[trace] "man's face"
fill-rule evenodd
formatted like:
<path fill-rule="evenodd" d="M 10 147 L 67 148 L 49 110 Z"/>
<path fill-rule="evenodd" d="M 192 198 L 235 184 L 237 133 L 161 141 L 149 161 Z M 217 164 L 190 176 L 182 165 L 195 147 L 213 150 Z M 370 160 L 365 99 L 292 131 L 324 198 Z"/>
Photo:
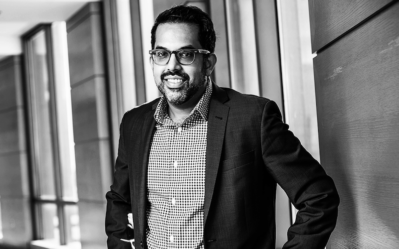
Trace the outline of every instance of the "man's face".
<path fill-rule="evenodd" d="M 155 82 L 159 90 L 167 99 L 169 103 L 176 105 L 181 105 L 192 99 L 197 99 L 197 95 L 201 95 L 204 89 L 206 70 L 203 66 L 204 59 L 204 55 L 200 54 L 195 54 L 195 61 L 189 65 L 181 65 L 177 60 L 175 54 L 172 54 L 167 65 L 162 66 L 155 64 L 152 60 L 151 63 Z M 197 49 L 202 48 L 198 40 L 198 28 L 196 25 L 181 23 L 166 23 L 158 25 L 156 32 L 156 37 L 154 47 L 156 49 L 165 49 L 170 51 L 174 51 L 180 49 Z"/>

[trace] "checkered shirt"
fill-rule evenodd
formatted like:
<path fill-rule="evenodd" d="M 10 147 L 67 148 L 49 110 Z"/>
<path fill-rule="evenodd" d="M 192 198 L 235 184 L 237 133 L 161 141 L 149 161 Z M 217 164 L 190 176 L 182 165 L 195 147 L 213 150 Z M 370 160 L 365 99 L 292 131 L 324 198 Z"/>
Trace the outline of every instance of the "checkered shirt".
<path fill-rule="evenodd" d="M 146 212 L 148 224 L 146 232 L 148 248 L 153 249 L 173 248 L 196 249 L 203 249 L 203 221 L 204 211 L 205 177 L 207 130 L 209 104 L 212 91 L 212 85 L 209 80 L 206 90 L 198 103 L 187 118 L 180 124 L 173 122 L 168 114 L 168 105 L 166 99 L 162 97 L 156 109 L 154 116 L 157 123 L 150 151 L 148 170 L 148 189 L 147 193 L 148 203 Z"/>

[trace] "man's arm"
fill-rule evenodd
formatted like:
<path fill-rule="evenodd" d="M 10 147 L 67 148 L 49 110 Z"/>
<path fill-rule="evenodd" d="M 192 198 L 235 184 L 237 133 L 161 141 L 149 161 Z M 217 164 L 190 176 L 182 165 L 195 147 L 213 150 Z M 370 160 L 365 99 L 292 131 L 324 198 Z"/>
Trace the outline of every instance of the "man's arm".
<path fill-rule="evenodd" d="M 284 245 L 283 249 L 294 248 L 301 248 L 314 249 L 324 248 L 328 240 L 331 233 L 335 227 L 338 213 L 339 197 L 332 179 L 328 176 L 320 165 L 301 145 L 299 141 L 288 129 L 288 125 L 284 124 L 277 106 L 274 102 L 270 101 L 266 105 L 263 112 L 262 123 L 262 152 L 264 161 L 268 169 L 280 186 L 284 189 L 291 201 L 298 210 L 296 221 L 288 230 L 288 242 Z"/>
<path fill-rule="evenodd" d="M 123 119 L 120 128 L 120 134 L 118 156 L 115 165 L 113 179 L 113 184 L 111 185 L 111 189 L 106 195 L 107 203 L 107 207 L 105 223 L 106 233 L 108 237 L 107 244 L 108 248 L 119 249 L 125 248 L 126 249 L 131 248 L 131 244 L 120 240 L 121 239 L 129 240 L 133 238 L 133 231 L 127 226 L 128 222 L 128 213 L 131 213 L 131 209 L 129 185 L 129 177 L 124 140 Z"/>

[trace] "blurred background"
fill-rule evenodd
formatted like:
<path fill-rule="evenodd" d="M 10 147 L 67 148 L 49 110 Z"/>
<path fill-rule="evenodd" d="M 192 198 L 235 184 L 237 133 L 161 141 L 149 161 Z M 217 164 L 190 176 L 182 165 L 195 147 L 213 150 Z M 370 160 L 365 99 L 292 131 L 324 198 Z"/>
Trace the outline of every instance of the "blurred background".
<path fill-rule="evenodd" d="M 212 77 L 220 87 L 229 87 L 244 93 L 270 98 L 278 104 L 285 120 L 306 149 L 320 162 L 336 183 L 342 200 L 338 223 L 327 248 L 396 248 L 399 241 L 399 219 L 397 213 L 399 202 L 399 100 L 399 2 L 390 0 L 338 1 L 291 0 L 0 0 L 0 248 L 106 248 L 106 237 L 104 229 L 105 207 L 105 194 L 112 182 L 113 163 L 116 157 L 119 134 L 119 124 L 124 112 L 159 96 L 149 64 L 150 32 L 155 17 L 164 10 L 179 4 L 194 5 L 208 13 L 214 22 L 217 38 L 215 53 L 219 59 Z M 277 248 L 281 248 L 287 239 L 287 229 L 295 220 L 296 211 L 283 191 L 278 187 L 276 201 Z"/>

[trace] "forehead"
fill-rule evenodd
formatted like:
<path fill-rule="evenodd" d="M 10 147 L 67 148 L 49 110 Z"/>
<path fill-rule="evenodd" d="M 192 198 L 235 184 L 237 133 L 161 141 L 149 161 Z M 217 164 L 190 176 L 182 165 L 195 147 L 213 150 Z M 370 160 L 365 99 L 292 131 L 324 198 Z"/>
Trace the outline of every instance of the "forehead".
<path fill-rule="evenodd" d="M 196 48 L 201 48 L 198 38 L 198 28 L 195 24 L 179 23 L 165 23 L 158 26 L 156 31 L 155 48 L 159 47 L 163 47 L 171 50 L 175 50 L 184 47 L 188 47 L 190 46 Z"/>

